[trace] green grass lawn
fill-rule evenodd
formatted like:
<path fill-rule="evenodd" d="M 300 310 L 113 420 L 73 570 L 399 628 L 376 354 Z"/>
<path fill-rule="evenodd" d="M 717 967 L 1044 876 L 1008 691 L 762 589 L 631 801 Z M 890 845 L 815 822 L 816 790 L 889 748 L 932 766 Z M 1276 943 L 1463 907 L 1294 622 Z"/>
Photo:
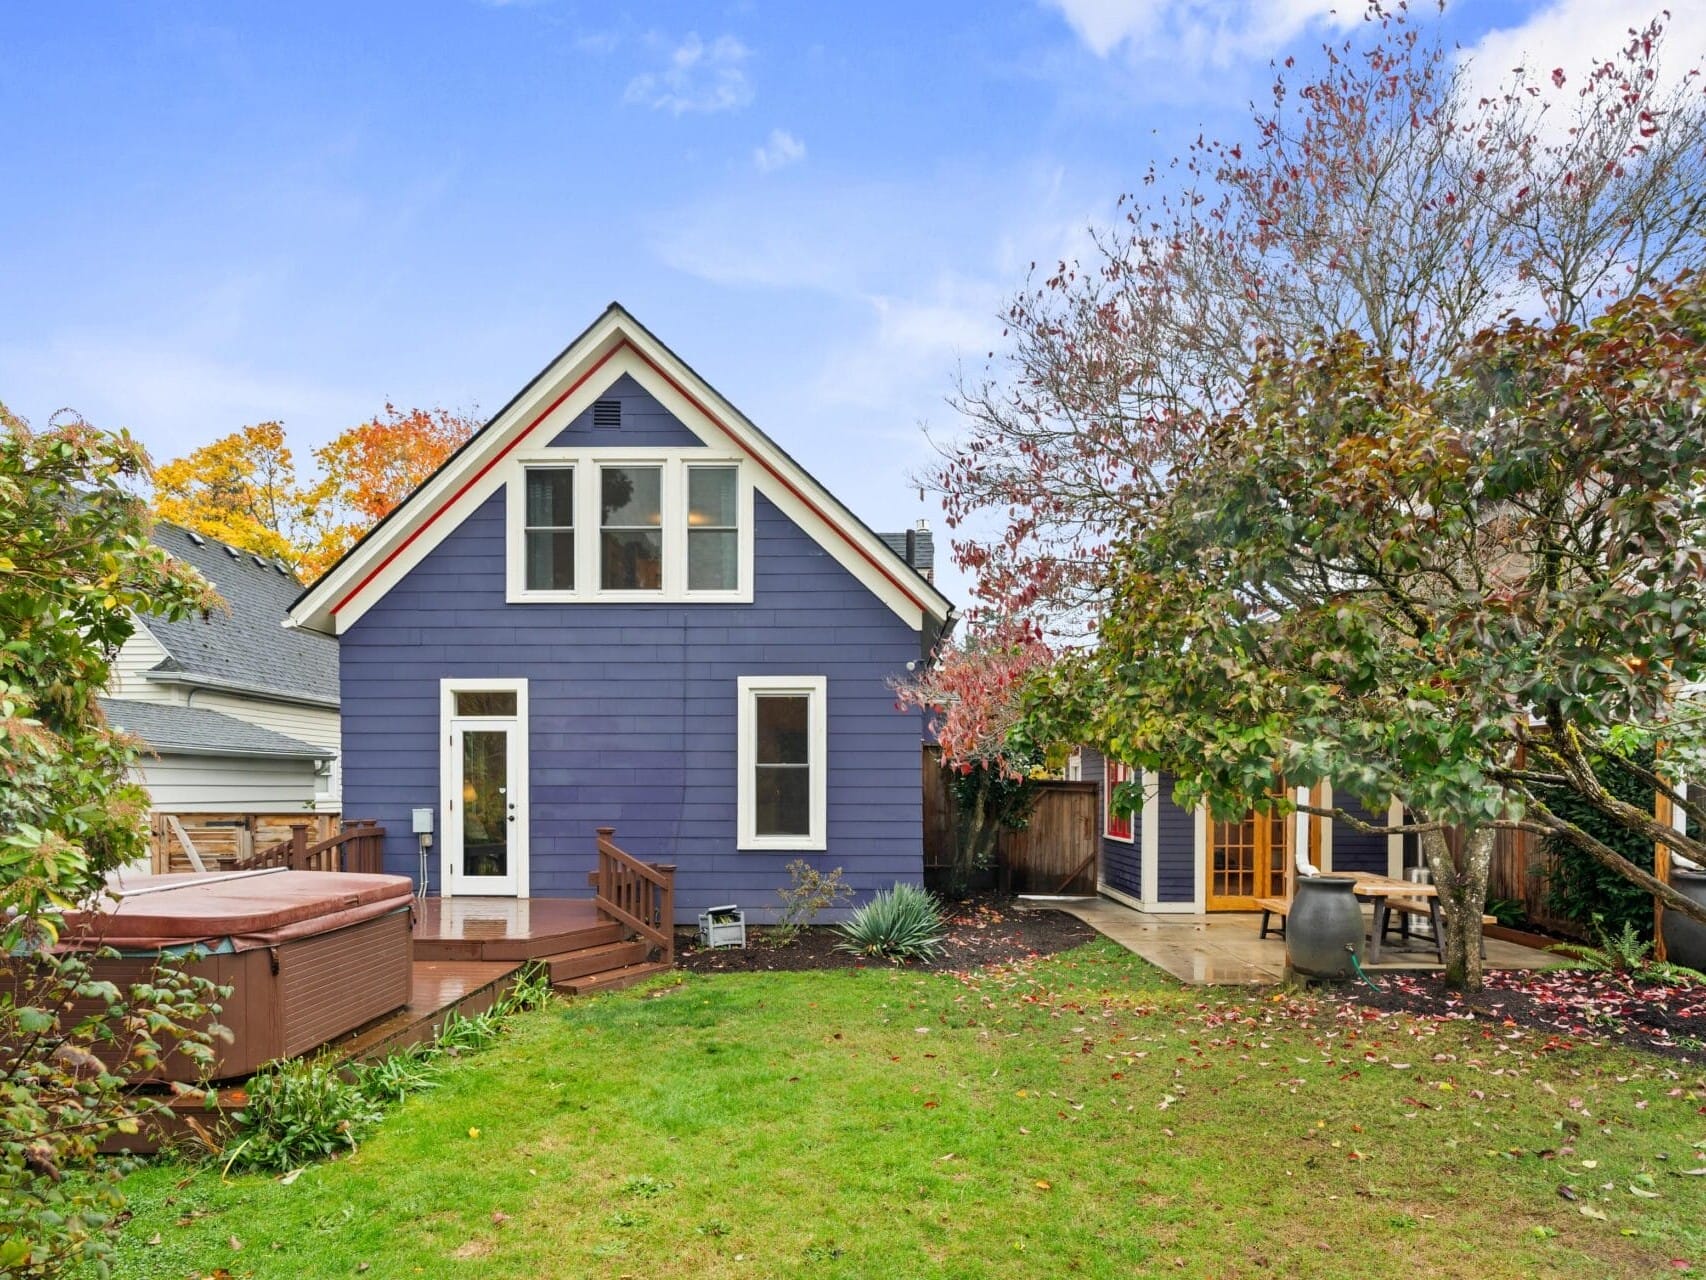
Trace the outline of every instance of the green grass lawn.
<path fill-rule="evenodd" d="M 887 971 L 711 976 L 522 1014 L 499 1046 L 449 1069 L 440 1088 L 398 1107 L 352 1158 L 309 1168 L 290 1183 L 164 1162 L 135 1174 L 118 1275 L 550 1277 L 1273 1276 L 1624 1276 L 1706 1271 L 1706 1177 L 1678 1176 L 1706 1164 L 1706 1091 L 1697 1069 L 1602 1048 L 1560 1048 L 1531 1033 L 1343 1012 L 1336 1002 L 1176 987 L 1112 944 L 1096 943 L 1032 967 L 966 978 Z"/>

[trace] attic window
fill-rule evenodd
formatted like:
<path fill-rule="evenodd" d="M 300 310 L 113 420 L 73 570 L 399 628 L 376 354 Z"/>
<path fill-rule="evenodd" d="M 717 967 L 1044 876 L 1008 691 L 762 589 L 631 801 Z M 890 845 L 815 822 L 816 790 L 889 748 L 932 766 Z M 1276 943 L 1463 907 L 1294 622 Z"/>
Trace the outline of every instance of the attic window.
<path fill-rule="evenodd" d="M 193 531 L 185 530 L 187 536 L 196 546 L 206 546 L 206 539 L 201 535 Z"/>
<path fill-rule="evenodd" d="M 622 412 L 622 402 L 617 399 L 596 400 L 593 406 L 593 427 L 601 429 L 617 429 L 621 428 Z"/>

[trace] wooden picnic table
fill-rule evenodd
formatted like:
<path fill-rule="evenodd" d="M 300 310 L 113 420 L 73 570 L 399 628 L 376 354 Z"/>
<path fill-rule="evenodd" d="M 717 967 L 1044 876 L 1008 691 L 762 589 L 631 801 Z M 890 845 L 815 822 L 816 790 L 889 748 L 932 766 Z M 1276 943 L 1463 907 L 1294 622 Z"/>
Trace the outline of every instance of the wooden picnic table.
<path fill-rule="evenodd" d="M 1371 964 L 1379 963 L 1381 946 L 1394 900 L 1427 905 L 1435 946 L 1443 958 L 1443 934 L 1439 912 L 1437 887 L 1430 883 L 1420 883 L 1372 873 L 1355 873 L 1353 892 L 1358 899 L 1372 903 L 1373 908 L 1367 960 Z M 1408 937 L 1408 917 L 1410 913 L 1405 911 L 1403 933 Z"/>

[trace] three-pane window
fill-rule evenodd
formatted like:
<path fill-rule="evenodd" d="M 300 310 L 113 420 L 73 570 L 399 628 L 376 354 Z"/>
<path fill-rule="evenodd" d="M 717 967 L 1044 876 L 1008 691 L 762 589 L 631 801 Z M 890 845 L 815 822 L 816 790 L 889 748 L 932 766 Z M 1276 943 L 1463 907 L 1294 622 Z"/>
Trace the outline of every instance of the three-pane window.
<path fill-rule="evenodd" d="M 568 601 L 625 598 L 748 600 L 751 594 L 752 490 L 737 462 L 651 455 L 606 461 L 596 454 L 576 459 L 543 457 L 524 463 L 509 488 L 510 600 Z"/>

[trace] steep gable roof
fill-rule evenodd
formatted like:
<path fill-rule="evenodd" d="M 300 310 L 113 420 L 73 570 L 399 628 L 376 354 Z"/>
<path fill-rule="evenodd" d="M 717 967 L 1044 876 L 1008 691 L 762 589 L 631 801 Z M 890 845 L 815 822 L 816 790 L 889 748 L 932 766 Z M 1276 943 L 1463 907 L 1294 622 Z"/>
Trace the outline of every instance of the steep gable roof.
<path fill-rule="evenodd" d="M 294 602 L 289 613 L 295 625 L 331 634 L 343 631 L 441 541 L 468 514 L 500 487 L 505 477 L 498 465 L 524 443 L 543 444 L 622 376 L 632 377 L 690 430 L 708 442 L 733 447 L 755 463 L 755 486 L 903 619 L 927 632 L 948 624 L 954 608 L 940 592 L 702 378 L 618 304 L 614 303 L 400 505 Z"/>
<path fill-rule="evenodd" d="M 158 617 L 142 618 L 142 624 L 167 652 L 169 658 L 143 675 L 155 682 L 196 684 L 280 696 L 336 707 L 339 696 L 337 645 L 326 637 L 282 627 L 290 605 L 302 589 L 299 581 L 285 566 L 242 551 L 173 524 L 156 521 L 150 538 L 171 556 L 196 568 L 216 589 L 227 604 L 205 618 L 195 615 L 175 620 Z"/>

